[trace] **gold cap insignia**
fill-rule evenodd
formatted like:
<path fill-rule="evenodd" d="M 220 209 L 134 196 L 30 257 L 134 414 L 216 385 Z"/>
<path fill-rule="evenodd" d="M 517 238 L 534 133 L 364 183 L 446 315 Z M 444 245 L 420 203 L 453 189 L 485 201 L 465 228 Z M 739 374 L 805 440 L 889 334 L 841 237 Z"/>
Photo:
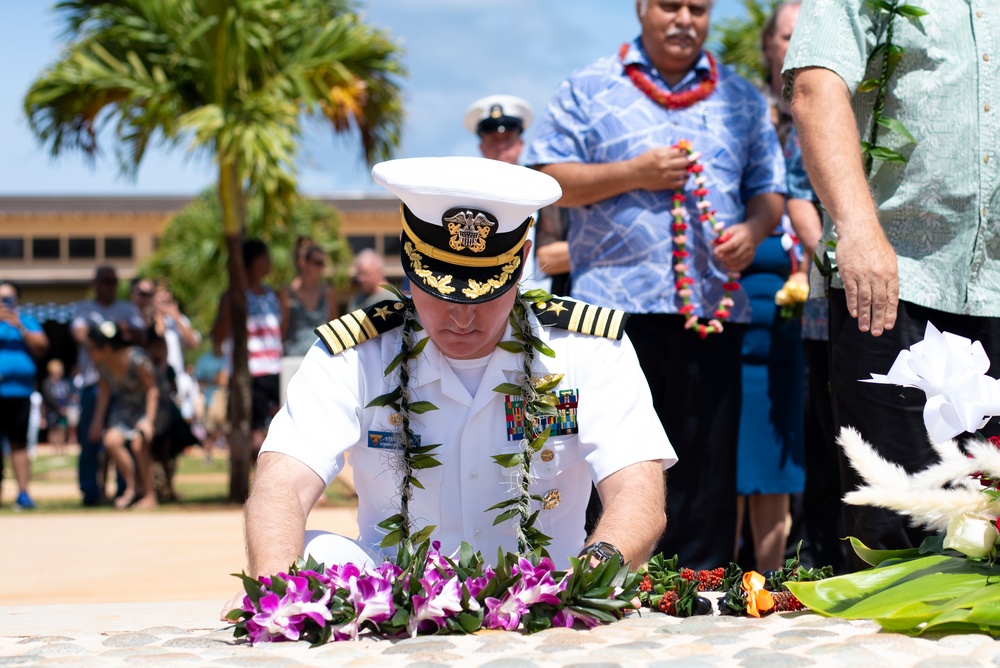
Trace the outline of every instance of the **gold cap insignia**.
<path fill-rule="evenodd" d="M 497 223 L 490 220 L 483 212 L 460 211 L 452 216 L 443 218 L 451 235 L 449 242 L 450 247 L 457 251 L 467 249 L 475 253 L 479 253 L 486 249 L 486 239 L 492 229 Z"/>

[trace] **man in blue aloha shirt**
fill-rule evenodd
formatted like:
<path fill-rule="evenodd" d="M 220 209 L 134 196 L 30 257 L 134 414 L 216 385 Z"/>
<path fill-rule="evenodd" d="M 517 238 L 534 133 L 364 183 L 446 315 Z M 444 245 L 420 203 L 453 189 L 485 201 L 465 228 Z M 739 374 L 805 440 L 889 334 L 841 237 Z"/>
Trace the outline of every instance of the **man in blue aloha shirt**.
<path fill-rule="evenodd" d="M 560 205 L 571 207 L 569 233 L 573 297 L 631 312 L 627 330 L 634 343 L 659 416 L 681 459 L 668 481 L 668 526 L 657 548 L 691 568 L 713 568 L 733 559 L 735 527 L 735 461 L 740 406 L 742 323 L 749 321 L 749 303 L 739 289 L 724 303 L 728 274 L 744 269 L 781 219 L 785 181 L 783 158 L 766 101 L 758 91 L 702 49 L 710 25 L 711 0 L 636 1 L 642 34 L 613 55 L 576 70 L 560 87 L 537 128 L 524 162 L 556 178 L 564 190 Z M 677 288 L 672 192 L 683 189 L 688 228 L 681 242 L 689 254 L 681 271 L 694 282 Z M 711 209 L 726 228 L 719 239 L 696 206 L 698 189 L 707 189 Z M 697 329 L 715 319 L 724 331 L 700 336 Z M 690 140 L 697 161 L 674 145 Z M 692 178 L 689 166 L 705 170 Z"/>

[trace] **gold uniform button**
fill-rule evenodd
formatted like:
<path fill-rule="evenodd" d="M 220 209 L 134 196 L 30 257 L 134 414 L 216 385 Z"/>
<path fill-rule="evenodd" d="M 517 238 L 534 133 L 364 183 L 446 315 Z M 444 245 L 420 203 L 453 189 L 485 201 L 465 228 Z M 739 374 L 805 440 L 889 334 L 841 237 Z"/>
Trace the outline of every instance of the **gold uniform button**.
<path fill-rule="evenodd" d="M 547 510 L 551 510 L 558 506 L 561 500 L 560 490 L 554 489 L 547 492 L 543 497 L 542 509 Z"/>
<path fill-rule="evenodd" d="M 390 424 L 394 426 L 398 426 L 402 424 L 403 419 L 401 414 L 397 413 L 392 413 L 389 417 Z"/>
<path fill-rule="evenodd" d="M 546 449 L 541 452 L 540 456 L 543 462 L 551 462 L 554 458 L 554 452 L 550 449 Z"/>
<path fill-rule="evenodd" d="M 983 59 L 985 62 L 989 62 L 990 58 L 989 54 L 983 54 Z"/>
<path fill-rule="evenodd" d="M 991 109 L 991 105 L 987 103 L 987 104 L 984 105 L 984 110 L 985 112 L 989 112 Z"/>

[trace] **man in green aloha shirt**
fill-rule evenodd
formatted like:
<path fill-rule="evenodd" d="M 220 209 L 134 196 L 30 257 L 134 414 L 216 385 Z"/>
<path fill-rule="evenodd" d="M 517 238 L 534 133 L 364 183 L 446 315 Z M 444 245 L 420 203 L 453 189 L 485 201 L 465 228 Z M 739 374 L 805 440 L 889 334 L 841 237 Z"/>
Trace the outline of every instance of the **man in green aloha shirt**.
<path fill-rule="evenodd" d="M 830 292 L 830 343 L 836 427 L 853 426 L 884 457 L 913 473 L 938 460 L 922 422 L 925 395 L 919 389 L 858 383 L 872 373 L 886 373 L 899 352 L 923 338 L 928 321 L 939 329 L 982 342 L 993 361 L 992 376 L 1000 369 L 1000 213 L 1000 122 L 995 97 L 1000 88 L 1000 5 L 990 0 L 925 0 L 891 14 L 882 4 L 859 0 L 805 0 L 785 62 L 783 74 L 810 179 L 827 212 L 825 239 L 836 238 L 836 274 Z M 880 508 L 846 507 L 847 532 L 874 548 L 903 548 L 921 543 L 924 533 L 908 526 L 905 518 Z M 883 53 L 903 54 L 889 71 L 881 123 L 872 123 L 873 109 L 883 77 Z M 843 491 L 858 487 L 858 475 L 841 457 Z M 878 151 L 863 156 L 861 140 L 872 144 L 874 127 Z M 995 421 L 982 431 L 995 434 Z"/>

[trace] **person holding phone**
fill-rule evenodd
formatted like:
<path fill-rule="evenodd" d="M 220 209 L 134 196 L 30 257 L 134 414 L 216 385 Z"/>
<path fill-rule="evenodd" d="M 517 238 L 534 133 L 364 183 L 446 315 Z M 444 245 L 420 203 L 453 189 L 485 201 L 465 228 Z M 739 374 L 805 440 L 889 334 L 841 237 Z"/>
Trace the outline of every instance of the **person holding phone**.
<path fill-rule="evenodd" d="M 37 319 L 19 311 L 20 287 L 9 281 L 0 281 L 0 442 L 6 436 L 11 450 L 11 462 L 18 487 L 18 494 L 13 508 L 19 510 L 32 510 L 36 507 L 28 492 L 30 465 L 26 446 L 30 411 L 30 397 L 34 389 L 37 370 L 35 359 L 44 356 L 49 346 L 48 339 Z"/>

